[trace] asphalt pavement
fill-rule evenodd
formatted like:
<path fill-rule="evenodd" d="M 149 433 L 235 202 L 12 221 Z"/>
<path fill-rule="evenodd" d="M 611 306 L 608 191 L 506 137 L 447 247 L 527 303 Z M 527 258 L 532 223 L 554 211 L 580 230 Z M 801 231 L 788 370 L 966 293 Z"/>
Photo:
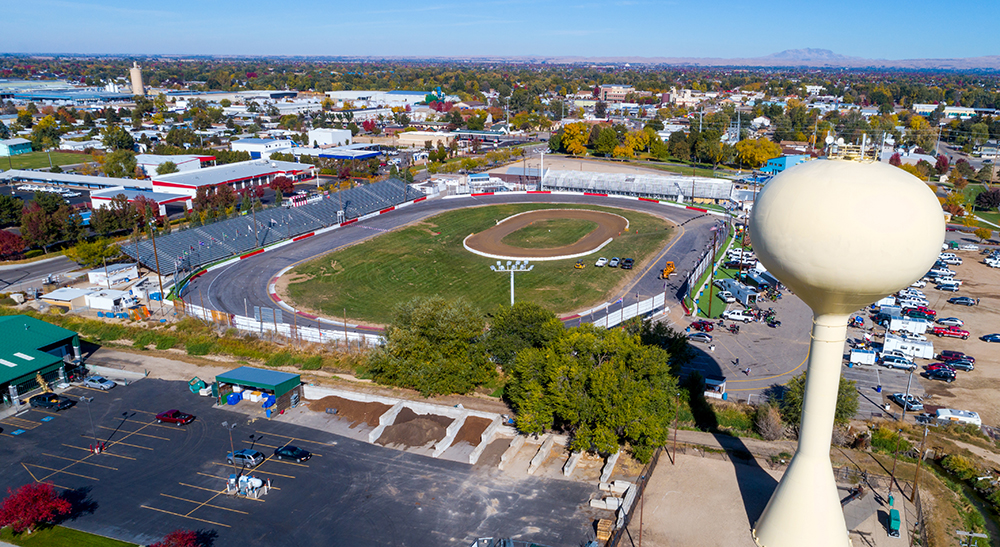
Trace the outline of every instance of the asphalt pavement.
<path fill-rule="evenodd" d="M 47 275 L 57 276 L 79 268 L 79 264 L 62 255 L 51 258 L 22 264 L 12 264 L 0 266 L 0 292 L 21 291 L 31 287 L 40 289 Z"/>
<path fill-rule="evenodd" d="M 0 492 L 36 480 L 50 482 L 74 501 L 74 513 L 66 526 L 138 544 L 151 544 L 176 529 L 197 530 L 216 547 L 242 547 L 246 545 L 467 546 L 477 537 L 511 537 L 554 547 L 577 546 L 594 537 L 587 502 L 597 492 L 595 484 L 506 474 L 495 469 L 436 459 L 361 442 L 276 419 L 249 421 L 247 415 L 212 406 L 214 400 L 191 394 L 186 383 L 145 379 L 104 392 L 75 386 L 70 395 L 93 397 L 92 407 L 83 402 L 57 413 L 32 409 L 0 421 Z M 226 480 L 234 470 L 224 459 L 232 444 L 236 449 L 253 447 L 270 457 L 275 447 L 290 444 L 310 450 L 315 456 L 303 463 L 266 459 L 251 474 L 271 481 L 272 489 L 259 499 L 236 498 L 225 493 Z M 175 407 L 198 416 L 194 422 L 183 427 L 156 423 L 155 413 Z M 95 439 L 108 447 L 99 456 L 89 453 Z M 231 436 L 222 423 L 236 424 Z"/>

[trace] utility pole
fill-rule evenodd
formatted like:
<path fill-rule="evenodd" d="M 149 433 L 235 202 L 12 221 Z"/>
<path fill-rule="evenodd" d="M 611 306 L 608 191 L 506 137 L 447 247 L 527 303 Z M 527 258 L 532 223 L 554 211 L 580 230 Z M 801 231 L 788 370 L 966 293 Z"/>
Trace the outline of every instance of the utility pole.
<path fill-rule="evenodd" d="M 708 291 L 709 302 L 708 311 L 708 318 L 712 319 L 712 302 L 713 304 L 712 292 L 714 281 L 714 272 L 717 235 L 717 227 L 713 226 L 711 229 L 713 237 L 709 270 L 710 268 L 710 275 Z"/>

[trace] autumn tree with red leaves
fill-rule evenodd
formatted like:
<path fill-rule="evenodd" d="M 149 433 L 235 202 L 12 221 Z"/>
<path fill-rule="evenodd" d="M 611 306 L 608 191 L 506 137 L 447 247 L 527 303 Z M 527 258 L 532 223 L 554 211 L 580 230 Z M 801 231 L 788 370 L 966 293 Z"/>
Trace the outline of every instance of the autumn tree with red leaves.
<path fill-rule="evenodd" d="M 10 527 L 14 533 L 30 532 L 36 529 L 41 525 L 52 524 L 57 521 L 59 517 L 69 514 L 72 508 L 71 503 L 57 495 L 53 486 L 48 483 L 36 483 L 27 483 L 15 491 L 8 488 L 8 495 L 0 505 L 0 527 Z"/>
<path fill-rule="evenodd" d="M 150 547 L 201 547 L 201 543 L 199 540 L 196 532 L 188 530 L 175 530 L 169 534 L 161 541 L 150 545 Z"/>

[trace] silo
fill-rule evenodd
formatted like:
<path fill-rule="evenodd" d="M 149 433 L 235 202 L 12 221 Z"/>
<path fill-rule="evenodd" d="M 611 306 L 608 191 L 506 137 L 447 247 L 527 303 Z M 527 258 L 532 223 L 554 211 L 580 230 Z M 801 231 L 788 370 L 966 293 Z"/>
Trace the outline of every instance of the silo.
<path fill-rule="evenodd" d="M 140 96 L 144 96 L 144 87 L 142 78 L 141 69 L 137 62 L 133 62 L 133 67 L 129 69 L 131 82 L 132 91 L 133 95 Z"/>

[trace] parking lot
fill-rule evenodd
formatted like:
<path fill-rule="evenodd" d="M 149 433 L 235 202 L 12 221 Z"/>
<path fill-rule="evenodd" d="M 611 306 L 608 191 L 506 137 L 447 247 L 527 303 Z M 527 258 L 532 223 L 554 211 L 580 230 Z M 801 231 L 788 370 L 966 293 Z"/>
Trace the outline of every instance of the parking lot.
<path fill-rule="evenodd" d="M 94 397 L 90 407 L 85 401 L 58 413 L 34 409 L 0 421 L 0 488 L 17 487 L 32 480 L 51 482 L 78 502 L 69 527 L 146 545 L 177 529 L 201 530 L 213 538 L 216 546 L 276 543 L 295 545 L 469 545 L 475 537 L 494 536 L 513 537 L 552 546 L 579 545 L 593 535 L 585 507 L 596 486 L 564 480 L 513 476 L 488 468 L 428 458 L 278 421 L 250 420 L 246 415 L 212 407 L 212 400 L 191 394 L 185 383 L 148 379 L 105 392 L 74 386 L 65 395 Z M 251 474 L 271 483 L 271 491 L 257 499 L 232 496 L 226 492 L 226 481 L 235 468 L 224 460 L 230 446 L 229 430 L 221 424 L 233 422 L 232 447 L 259 449 L 267 458 Z M 196 414 L 197 419 L 186 427 L 156 423 L 155 413 L 173 408 Z M 313 458 L 301 463 L 270 458 L 275 448 L 291 444 L 313 452 Z M 90 452 L 95 442 L 106 445 L 101 455 Z"/>

